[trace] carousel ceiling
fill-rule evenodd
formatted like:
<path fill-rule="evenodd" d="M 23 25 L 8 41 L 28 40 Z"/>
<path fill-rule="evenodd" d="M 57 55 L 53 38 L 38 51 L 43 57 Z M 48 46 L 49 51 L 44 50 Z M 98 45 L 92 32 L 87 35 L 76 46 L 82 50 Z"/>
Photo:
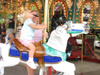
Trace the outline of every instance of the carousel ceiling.
<path fill-rule="evenodd" d="M 0 13 L 5 13 L 3 12 L 8 13 L 12 13 L 16 12 L 16 7 L 17 9 L 18 14 L 19 13 L 24 10 L 25 7 L 29 7 L 33 5 L 30 4 L 32 4 L 32 0 L 0 0 Z M 46 0 L 34 0 L 37 5 L 38 5 L 39 9 L 41 9 L 44 4 L 44 1 Z M 49 8 L 52 2 L 52 0 L 49 0 Z"/>
<path fill-rule="evenodd" d="M 30 4 L 32 0 L 0 0 L 0 13 L 4 12 L 8 13 L 12 13 L 16 11 L 16 7 L 17 8 L 17 12 L 19 12 L 23 9 L 20 8 L 24 6 L 24 4 L 25 2 L 27 6 L 27 3 Z"/>

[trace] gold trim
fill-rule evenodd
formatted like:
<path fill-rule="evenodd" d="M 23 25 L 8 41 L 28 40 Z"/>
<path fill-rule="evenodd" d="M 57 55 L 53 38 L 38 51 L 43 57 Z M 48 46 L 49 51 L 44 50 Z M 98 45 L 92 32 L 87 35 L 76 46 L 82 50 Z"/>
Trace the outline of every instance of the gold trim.
<path fill-rule="evenodd" d="M 55 0 L 54 2 L 54 6 L 53 8 L 53 4 L 52 3 L 51 10 L 51 19 L 53 16 L 53 9 L 55 6 L 57 3 L 61 3 L 64 9 L 64 13 L 67 13 L 63 15 L 66 17 L 67 20 L 68 16 L 67 5 L 64 1 L 60 0 Z"/>
<path fill-rule="evenodd" d="M 93 7 L 93 2 L 91 1 L 87 1 L 83 2 L 83 8 L 85 4 L 89 3 L 91 7 L 91 15 L 90 13 L 91 17 L 90 15 L 88 22 L 86 23 L 90 24 L 91 20 L 92 20 L 94 8 Z M 81 19 L 82 17 L 81 12 L 82 14 L 82 5 L 79 12 L 79 23 L 83 23 L 82 22 L 81 20 L 83 19 Z"/>

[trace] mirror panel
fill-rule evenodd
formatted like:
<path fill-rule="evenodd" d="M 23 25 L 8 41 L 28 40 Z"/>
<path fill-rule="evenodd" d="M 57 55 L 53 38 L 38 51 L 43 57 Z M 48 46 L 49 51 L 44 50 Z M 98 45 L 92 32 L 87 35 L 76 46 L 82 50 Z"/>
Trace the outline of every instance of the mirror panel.
<path fill-rule="evenodd" d="M 93 16 L 93 9 L 94 11 L 93 7 L 93 3 L 90 1 L 85 1 L 83 4 L 83 21 L 85 21 L 89 24 L 90 23 Z M 81 24 L 82 20 L 82 7 L 81 7 L 80 11 L 79 15 L 80 13 L 79 17 L 79 21 Z"/>
<path fill-rule="evenodd" d="M 53 17 L 54 14 L 52 13 L 55 12 L 55 13 L 58 13 L 57 11 L 59 11 L 61 9 L 62 11 L 60 11 L 59 13 L 64 14 L 65 17 L 66 17 L 66 20 L 68 16 L 67 6 L 66 3 L 63 1 L 62 0 L 56 0 L 54 1 L 54 7 L 52 3 L 52 6 L 51 6 L 51 19 Z M 61 8 L 59 9 L 59 8 Z M 53 10 L 54 9 L 54 10 Z"/>

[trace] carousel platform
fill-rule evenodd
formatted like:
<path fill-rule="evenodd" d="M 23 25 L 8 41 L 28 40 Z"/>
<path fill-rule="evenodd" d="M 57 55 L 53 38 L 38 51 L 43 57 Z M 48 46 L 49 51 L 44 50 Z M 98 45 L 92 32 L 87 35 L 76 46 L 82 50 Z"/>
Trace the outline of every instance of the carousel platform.
<path fill-rule="evenodd" d="M 83 65 L 81 65 L 81 60 L 79 59 L 78 60 L 72 59 L 71 60 L 66 60 L 69 61 L 69 62 L 74 63 L 76 68 L 75 75 L 81 75 L 81 67 L 83 67 L 82 69 L 83 69 L 82 73 L 83 73 L 83 75 L 100 75 L 100 63 L 88 62 L 88 61 L 83 61 Z M 7 67 L 5 68 L 5 74 L 4 75 L 27 75 L 27 70 L 25 64 L 20 63 L 17 65 L 12 67 Z M 99 48 L 95 48 L 95 53 L 98 59 L 100 59 L 100 49 Z M 39 75 L 39 67 L 34 71 L 34 75 Z M 54 69 L 53 68 L 51 68 L 51 75 L 54 75 Z M 47 68 L 47 71 L 48 71 L 48 68 Z M 49 75 L 49 74 L 46 74 Z M 48 73 L 48 72 L 47 72 Z"/>
<path fill-rule="evenodd" d="M 82 71 L 83 75 L 100 75 L 100 64 L 91 62 L 83 61 L 83 73 Z M 5 69 L 5 74 L 3 75 L 27 75 L 27 70 L 25 66 L 26 65 L 21 63 L 17 65 L 12 67 L 6 68 Z M 77 60 L 67 60 L 70 62 L 74 63 L 76 67 L 75 75 L 81 75 L 81 61 L 79 60 L 75 61 Z M 34 71 L 34 75 L 39 75 L 39 68 Z M 54 75 L 54 71 L 51 67 L 51 75 Z M 47 70 L 48 72 L 48 67 Z M 49 74 L 48 73 L 48 75 L 49 75 Z"/>

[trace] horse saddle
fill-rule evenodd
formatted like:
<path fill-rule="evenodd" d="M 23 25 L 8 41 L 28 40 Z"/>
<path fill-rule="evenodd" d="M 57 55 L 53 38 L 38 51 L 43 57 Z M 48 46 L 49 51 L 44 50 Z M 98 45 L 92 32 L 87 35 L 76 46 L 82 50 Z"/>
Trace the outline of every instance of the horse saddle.
<path fill-rule="evenodd" d="M 42 45 L 42 41 L 34 43 L 33 43 L 36 49 L 34 54 L 34 58 L 37 58 L 38 59 L 38 63 L 40 66 L 44 66 L 44 63 L 43 58 L 45 55 L 45 49 Z M 13 45 L 14 45 L 16 49 L 19 49 L 17 50 L 21 53 L 24 52 L 28 52 L 28 54 L 30 49 L 21 44 L 17 39 L 14 39 L 13 41 Z"/>

